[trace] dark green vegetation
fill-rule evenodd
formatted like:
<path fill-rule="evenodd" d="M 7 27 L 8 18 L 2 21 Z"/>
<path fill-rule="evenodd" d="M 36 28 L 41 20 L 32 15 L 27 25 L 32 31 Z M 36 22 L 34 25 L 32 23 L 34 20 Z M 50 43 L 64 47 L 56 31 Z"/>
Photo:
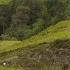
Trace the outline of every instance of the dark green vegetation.
<path fill-rule="evenodd" d="M 2 0 L 1 0 L 1 4 L 0 4 L 0 35 L 1 35 L 1 39 L 6 39 L 6 40 L 22 40 L 31 37 L 31 36 L 35 35 L 40 32 L 49 26 L 48 26 L 56 24 L 56 22 L 60 21 L 65 19 L 69 19 L 70 16 L 70 1 L 69 0 L 62 0 L 62 1 L 61 0 L 20 0 L 20 1 L 19 0 L 15 0 L 15 1 L 13 0 L 7 0 L 5 3 L 4 0 L 3 0 L 3 2 L 2 2 Z M 9 4 L 6 4 L 6 2 Z M 7 1 L 9 1 L 9 3 Z M 2 3 L 3 3 L 3 4 Z"/>
<path fill-rule="evenodd" d="M 70 70 L 70 1 L 68 0 L 0 0 L 0 70 Z"/>
<path fill-rule="evenodd" d="M 19 48 L 26 47 L 28 47 L 32 45 L 37 45 L 43 43 L 47 43 L 54 42 L 56 40 L 60 40 L 65 39 L 63 40 L 68 39 L 70 39 L 70 20 L 66 20 L 64 21 L 59 22 L 55 25 L 51 26 L 39 33 L 25 40 L 21 41 L 6 41 L 8 40 L 4 41 L 0 41 L 0 47 L 1 45 L 0 49 L 0 53 L 12 50 Z"/>

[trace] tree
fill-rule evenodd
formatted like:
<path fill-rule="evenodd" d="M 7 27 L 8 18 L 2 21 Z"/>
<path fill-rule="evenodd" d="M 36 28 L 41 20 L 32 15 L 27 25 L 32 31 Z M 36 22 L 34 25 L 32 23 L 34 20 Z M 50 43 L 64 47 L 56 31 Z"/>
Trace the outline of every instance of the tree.
<path fill-rule="evenodd" d="M 37 19 L 37 21 L 32 25 L 33 27 L 33 33 L 34 35 L 37 34 L 37 33 L 42 31 L 45 27 L 45 21 L 42 19 L 41 18 Z"/>
<path fill-rule="evenodd" d="M 48 9 L 48 20 L 49 20 L 49 25 L 51 23 L 53 24 L 53 23 L 56 23 L 57 21 L 63 20 L 64 19 L 64 10 L 65 10 L 65 7 L 64 4 L 58 0 L 49 0 L 47 1 L 47 9 Z M 51 20 L 53 20 L 53 18 L 55 18 L 56 17 L 58 19 L 54 20 L 52 23 Z M 55 21 L 56 21 L 56 22 Z"/>
<path fill-rule="evenodd" d="M 17 25 L 22 25 L 20 24 L 24 25 L 28 23 L 30 19 L 29 15 L 30 17 L 30 9 L 27 7 L 21 6 L 16 8 L 16 12 L 14 16 L 12 18 L 13 23 Z M 15 22 L 14 23 L 14 21 L 15 21 Z"/>
<path fill-rule="evenodd" d="M 6 34 L 10 36 L 11 37 L 13 37 L 17 39 L 20 39 L 20 40 L 25 38 L 28 37 L 29 34 L 26 33 L 26 31 L 30 29 L 29 23 L 30 19 L 29 15 L 30 17 L 30 9 L 28 7 L 20 6 L 16 8 L 16 12 L 12 17 L 12 21 L 10 26 L 11 27 L 7 29 Z M 26 35 L 28 36 L 25 36 Z M 22 37 L 23 38 L 21 38 L 21 37 Z"/>

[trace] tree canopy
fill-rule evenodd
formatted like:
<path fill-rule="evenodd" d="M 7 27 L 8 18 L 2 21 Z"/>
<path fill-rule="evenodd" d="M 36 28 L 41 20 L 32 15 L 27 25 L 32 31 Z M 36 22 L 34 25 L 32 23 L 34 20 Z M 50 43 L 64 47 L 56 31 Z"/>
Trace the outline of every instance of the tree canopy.
<path fill-rule="evenodd" d="M 4 36 L 2 35 L 6 36 L 1 38 L 4 39 L 9 39 L 7 38 L 11 39 L 14 38 L 12 39 L 22 40 L 20 39 L 25 39 L 37 33 L 38 33 L 49 26 L 52 25 L 56 24 L 56 22 L 66 19 L 70 19 L 70 1 L 68 0 L 10 0 L 10 1 L 7 5 L 5 2 L 2 4 L 0 4 L 0 36 Z"/>

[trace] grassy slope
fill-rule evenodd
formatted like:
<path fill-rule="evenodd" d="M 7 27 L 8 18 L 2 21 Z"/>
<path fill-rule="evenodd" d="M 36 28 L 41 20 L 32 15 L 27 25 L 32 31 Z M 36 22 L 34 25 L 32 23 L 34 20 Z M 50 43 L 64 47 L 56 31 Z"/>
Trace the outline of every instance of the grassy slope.
<path fill-rule="evenodd" d="M 0 5 L 4 5 L 8 4 L 11 0 L 0 0 Z"/>
<path fill-rule="evenodd" d="M 23 40 L 23 42 L 17 41 L 1 41 L 0 44 L 0 53 L 3 52 L 15 49 L 28 46 L 31 45 L 38 45 L 38 44 L 46 42 L 46 43 L 56 41 L 54 40 L 61 39 L 70 39 L 70 20 L 64 20 L 66 21 L 62 21 L 58 23 L 55 25 L 51 26 L 47 29 L 46 29 L 40 33 L 26 40 Z"/>
<path fill-rule="evenodd" d="M 22 41 L 0 41 L 0 52 L 4 52 L 7 48 L 9 51 L 12 47 L 14 50 L 14 46 L 11 45 L 22 43 L 20 42 Z"/>

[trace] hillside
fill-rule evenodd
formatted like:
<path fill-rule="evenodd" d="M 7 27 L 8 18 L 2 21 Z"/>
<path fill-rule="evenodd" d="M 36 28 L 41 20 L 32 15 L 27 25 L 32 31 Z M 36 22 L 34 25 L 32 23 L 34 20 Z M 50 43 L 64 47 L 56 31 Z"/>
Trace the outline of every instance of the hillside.
<path fill-rule="evenodd" d="M 70 70 L 70 0 L 0 0 L 0 70 Z"/>
<path fill-rule="evenodd" d="M 59 22 L 55 25 L 49 27 L 40 33 L 35 36 L 31 37 L 31 38 L 24 41 L 23 40 L 24 44 L 22 45 L 27 46 L 28 46 L 28 44 L 31 45 L 33 45 L 46 42 L 46 43 L 56 41 L 54 40 L 58 40 L 61 39 L 59 40 L 64 39 L 69 39 L 70 37 L 70 20 L 66 20 Z M 26 42 L 27 44 L 25 44 Z"/>
<path fill-rule="evenodd" d="M 1 41 L 0 46 L 1 46 L 0 49 L 0 53 L 7 51 L 13 50 L 19 48 L 26 47 L 32 45 L 36 45 L 44 43 L 48 43 L 53 42 L 56 40 L 60 40 L 65 39 L 63 40 L 68 39 L 70 39 L 70 20 L 65 20 L 60 22 L 59 22 L 55 25 L 49 27 L 40 33 L 28 39 L 21 41 L 16 41 L 18 42 L 14 41 L 15 42 L 11 41 Z"/>
<path fill-rule="evenodd" d="M 26 70 L 28 67 L 28 70 L 33 70 L 34 67 L 35 70 L 39 69 L 37 70 L 40 70 L 40 68 L 43 70 L 48 70 L 48 67 L 49 64 L 52 63 L 52 60 L 50 60 L 50 63 L 48 59 L 50 59 L 50 58 L 54 60 L 53 65 L 51 65 L 51 68 L 49 70 L 53 70 L 54 68 L 54 62 L 59 62 L 61 64 L 62 62 L 62 66 L 56 65 L 55 64 L 55 69 L 59 70 L 58 69 L 62 70 L 62 69 L 64 65 L 64 63 L 66 63 L 65 61 L 62 61 L 61 58 L 63 58 L 63 60 L 65 60 L 66 57 L 68 63 L 69 61 L 70 55 L 69 56 L 70 52 L 68 49 L 67 51 L 68 46 L 70 49 L 69 43 L 70 45 L 70 20 L 65 20 L 60 22 L 59 22 L 55 25 L 49 27 L 40 33 L 26 40 L 20 41 L 1 41 L 0 44 L 1 48 L 0 46 L 0 69 L 3 70 L 24 70 L 22 69 Z M 61 50 L 60 47 L 65 48 L 65 47 L 67 48 L 65 50 Z M 8 64 L 5 66 L 3 66 L 4 61 L 5 62 Z M 58 56 L 54 58 L 53 58 L 55 54 L 56 55 Z M 60 49 L 56 49 L 53 47 L 55 47 L 59 48 Z M 52 47 L 55 49 L 50 48 L 52 49 L 50 49 L 48 48 Z M 51 56 L 51 57 L 48 56 L 52 55 Z M 35 66 L 36 64 L 37 66 L 37 67 Z M 18 68 L 15 67 L 18 66 Z M 56 52 L 58 51 L 59 53 Z M 65 54 L 62 53 L 64 52 Z M 48 61 L 49 63 L 47 64 Z M 44 56 L 42 57 L 40 56 Z M 68 56 L 69 58 L 67 58 Z M 61 60 L 61 62 L 59 61 Z M 60 53 L 62 54 L 59 54 Z M 45 56 L 45 59 L 44 57 Z"/>

